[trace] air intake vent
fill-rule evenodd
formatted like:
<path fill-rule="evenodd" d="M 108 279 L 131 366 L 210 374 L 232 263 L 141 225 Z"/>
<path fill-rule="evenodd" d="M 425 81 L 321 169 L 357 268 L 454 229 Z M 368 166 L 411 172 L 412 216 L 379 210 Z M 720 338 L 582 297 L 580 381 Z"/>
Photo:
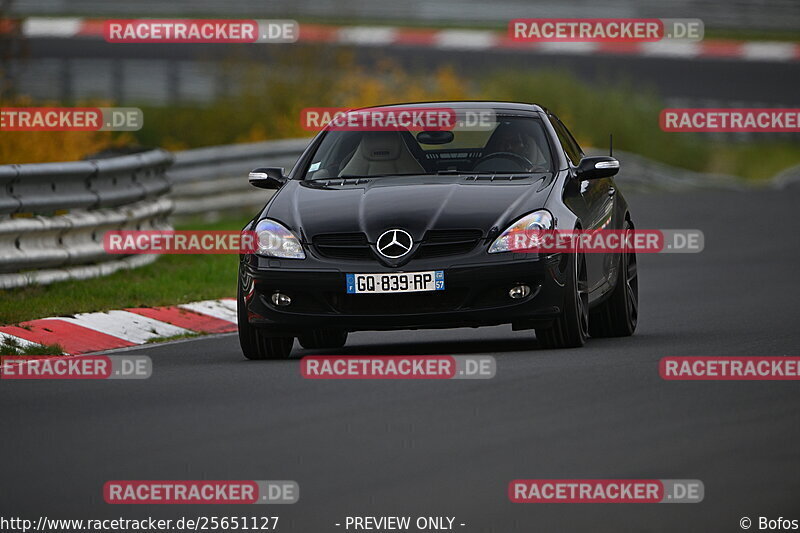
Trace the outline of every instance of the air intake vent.
<path fill-rule="evenodd" d="M 473 230 L 432 230 L 427 232 L 423 242 L 415 255 L 415 258 L 427 258 L 463 254 L 468 252 L 475 248 L 483 236 L 483 232 L 477 229 Z"/>
<path fill-rule="evenodd" d="M 363 233 L 339 233 L 335 234 L 320 234 L 315 236 L 312 240 L 312 244 L 321 256 L 337 259 L 370 259 L 372 256 L 366 237 Z"/>

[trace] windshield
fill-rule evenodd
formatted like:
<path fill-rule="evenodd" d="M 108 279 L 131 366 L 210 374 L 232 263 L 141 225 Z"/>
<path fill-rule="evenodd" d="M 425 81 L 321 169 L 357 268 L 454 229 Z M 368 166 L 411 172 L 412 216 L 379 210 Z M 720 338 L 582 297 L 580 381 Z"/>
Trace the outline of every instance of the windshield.
<path fill-rule="evenodd" d="M 553 167 L 548 140 L 542 121 L 537 117 L 498 116 L 479 129 L 457 127 L 450 131 L 328 131 L 312 157 L 304 179 L 308 180 L 427 174 L 441 174 L 550 173 Z"/>

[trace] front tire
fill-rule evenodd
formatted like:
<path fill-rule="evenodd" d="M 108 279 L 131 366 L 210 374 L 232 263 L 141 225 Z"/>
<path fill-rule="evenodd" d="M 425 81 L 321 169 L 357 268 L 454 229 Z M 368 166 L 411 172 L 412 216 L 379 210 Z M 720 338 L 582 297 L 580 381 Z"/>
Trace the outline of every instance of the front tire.
<path fill-rule="evenodd" d="M 564 290 L 564 302 L 560 316 L 553 323 L 551 327 L 535 329 L 537 339 L 541 347 L 547 349 L 573 348 L 583 346 L 588 336 L 588 286 L 585 256 L 581 253 L 570 254 Z"/>
<path fill-rule="evenodd" d="M 299 336 L 298 340 L 301 346 L 306 349 L 333 349 L 343 347 L 346 343 L 348 336 L 348 332 L 340 330 L 319 329 L 315 330 L 311 330 Z"/>
<path fill-rule="evenodd" d="M 237 292 L 237 314 L 238 334 L 241 348 L 245 357 L 250 360 L 289 359 L 294 339 L 293 337 L 276 337 L 268 335 L 264 330 L 254 327 L 249 323 L 242 293 L 241 285 Z"/>
<path fill-rule="evenodd" d="M 620 267 L 616 285 L 607 300 L 590 314 L 590 335 L 595 338 L 631 336 L 635 331 L 638 321 L 638 271 L 635 251 L 623 251 L 620 255 Z M 633 231 L 633 225 L 626 220 L 625 228 L 626 232 Z"/>

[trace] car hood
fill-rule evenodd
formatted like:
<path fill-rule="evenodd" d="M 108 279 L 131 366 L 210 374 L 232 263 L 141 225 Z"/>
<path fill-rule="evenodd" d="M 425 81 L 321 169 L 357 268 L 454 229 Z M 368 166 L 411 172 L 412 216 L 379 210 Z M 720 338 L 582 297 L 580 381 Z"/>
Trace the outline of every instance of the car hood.
<path fill-rule="evenodd" d="M 516 218 L 543 206 L 553 183 L 548 174 L 530 177 L 479 178 L 460 176 L 412 177 L 385 177 L 342 181 L 318 182 L 294 180 L 289 182 L 279 191 L 268 205 L 265 216 L 283 223 L 299 234 L 303 242 L 309 242 L 315 235 L 334 233 L 365 233 L 370 243 L 374 243 L 381 234 L 388 229 L 399 228 L 409 232 L 415 241 L 421 240 L 428 230 L 480 229 L 485 236 L 494 225 L 502 229 Z"/>

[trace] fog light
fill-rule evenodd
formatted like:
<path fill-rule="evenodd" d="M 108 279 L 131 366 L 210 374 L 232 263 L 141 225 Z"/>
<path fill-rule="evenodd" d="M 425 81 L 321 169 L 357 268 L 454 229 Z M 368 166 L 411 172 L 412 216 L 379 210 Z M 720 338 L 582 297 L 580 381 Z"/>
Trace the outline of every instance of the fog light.
<path fill-rule="evenodd" d="M 509 296 L 513 299 L 519 299 L 527 297 L 530 293 L 530 287 L 526 285 L 518 285 L 513 287 L 509 291 Z"/>
<path fill-rule="evenodd" d="M 291 298 L 287 295 L 280 293 L 275 293 L 271 295 L 271 300 L 274 305 L 279 306 L 287 306 L 291 304 Z"/>

